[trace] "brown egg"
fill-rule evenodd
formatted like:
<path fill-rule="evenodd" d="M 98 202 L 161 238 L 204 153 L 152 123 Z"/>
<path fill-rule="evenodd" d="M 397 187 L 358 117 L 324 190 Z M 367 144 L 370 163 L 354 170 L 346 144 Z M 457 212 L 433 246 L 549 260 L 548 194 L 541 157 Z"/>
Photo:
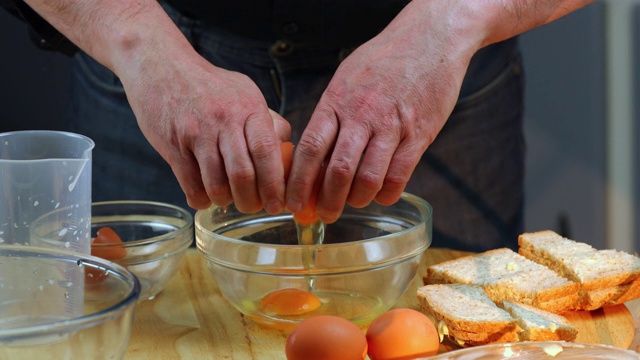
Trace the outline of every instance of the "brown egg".
<path fill-rule="evenodd" d="M 375 319 L 370 325 L 366 334 L 368 345 L 368 354 L 371 360 L 401 360 L 429 356 L 437 354 L 439 347 L 439 337 L 437 329 L 428 317 L 421 312 L 411 309 L 402 308 L 388 311 Z"/>
<path fill-rule="evenodd" d="M 343 318 L 330 315 L 321 315 L 306 319 L 298 324 L 290 334 L 287 339 L 285 351 L 288 360 L 361 360 L 365 359 L 367 352 L 367 342 L 363 331 L 353 323 Z"/>

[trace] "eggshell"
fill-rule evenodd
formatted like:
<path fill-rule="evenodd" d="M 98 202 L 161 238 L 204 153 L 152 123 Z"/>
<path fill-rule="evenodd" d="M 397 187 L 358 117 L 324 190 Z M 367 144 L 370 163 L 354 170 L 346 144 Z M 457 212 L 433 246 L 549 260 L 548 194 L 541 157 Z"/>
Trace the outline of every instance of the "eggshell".
<path fill-rule="evenodd" d="M 336 316 L 328 315 L 321 315 L 308 318 L 299 323 L 288 336 L 286 344 L 286 356 L 288 360 L 365 360 L 367 352 L 367 342 L 363 331 L 353 323 L 345 319 Z"/>
<path fill-rule="evenodd" d="M 376 318 L 370 325 L 366 334 L 368 345 L 368 354 L 371 360 L 399 360 L 412 359 L 418 357 L 431 356 L 437 354 L 439 347 L 439 336 L 436 328 L 429 318 L 421 312 L 411 309 L 402 308 L 388 311 Z"/>

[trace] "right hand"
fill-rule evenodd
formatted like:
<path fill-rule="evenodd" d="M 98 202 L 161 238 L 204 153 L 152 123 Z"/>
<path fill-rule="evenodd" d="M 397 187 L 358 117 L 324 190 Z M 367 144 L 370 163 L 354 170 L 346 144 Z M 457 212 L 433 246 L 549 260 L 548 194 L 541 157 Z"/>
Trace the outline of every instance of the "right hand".
<path fill-rule="evenodd" d="M 129 68 L 121 78 L 127 95 L 140 127 L 151 144 L 171 166 L 187 198 L 189 205 L 196 209 L 202 209 L 214 204 L 223 206 L 233 202 L 240 211 L 251 214 L 265 207 L 269 213 L 279 213 L 284 207 L 285 182 L 279 144 L 290 137 L 290 126 L 282 117 L 268 109 L 265 99 L 256 85 L 247 76 L 215 67 L 191 50 L 149 57 L 141 61 L 136 72 Z"/>

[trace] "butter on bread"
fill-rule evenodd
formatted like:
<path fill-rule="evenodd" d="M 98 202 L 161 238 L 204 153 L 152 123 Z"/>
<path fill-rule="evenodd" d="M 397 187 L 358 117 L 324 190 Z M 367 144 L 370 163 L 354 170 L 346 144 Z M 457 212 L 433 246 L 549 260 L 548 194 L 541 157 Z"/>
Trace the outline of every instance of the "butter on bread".
<path fill-rule="evenodd" d="M 561 313 L 573 308 L 574 304 L 578 302 L 578 284 L 563 277 L 547 267 L 530 260 L 507 248 L 501 248 L 459 258 L 447 261 L 428 267 L 426 275 L 423 279 L 425 284 L 471 284 L 481 286 L 492 301 L 499 304 L 504 300 L 531 305 L 555 313 Z"/>
<path fill-rule="evenodd" d="M 519 236 L 519 253 L 529 259 L 550 268 L 562 276 L 579 284 L 579 301 L 574 305 L 574 309 L 594 310 L 604 306 L 615 305 L 640 297 L 640 258 L 621 251 L 611 250 L 597 250 L 589 245 L 566 238 L 552 231 L 547 230 L 531 233 L 525 233 Z"/>
<path fill-rule="evenodd" d="M 417 291 L 417 296 L 423 311 L 435 320 L 441 337 L 447 336 L 456 343 L 462 346 L 473 346 L 504 342 L 527 341 L 558 340 L 571 341 L 576 338 L 577 330 L 564 317 L 523 304 L 504 301 L 501 308 L 494 303 L 480 286 L 463 284 L 434 284 L 421 286 Z"/>

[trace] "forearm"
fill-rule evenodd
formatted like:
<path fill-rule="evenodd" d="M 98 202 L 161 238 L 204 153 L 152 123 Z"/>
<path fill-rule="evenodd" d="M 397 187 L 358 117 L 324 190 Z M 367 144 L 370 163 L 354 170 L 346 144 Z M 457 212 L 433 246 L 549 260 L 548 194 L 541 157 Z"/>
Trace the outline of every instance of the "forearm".
<path fill-rule="evenodd" d="M 501 41 L 554 21 L 578 9 L 586 6 L 595 2 L 597 0 L 484 0 L 487 5 L 485 11 L 479 13 L 487 19 L 487 36 L 482 46 Z"/>
<path fill-rule="evenodd" d="M 486 46 L 515 36 L 553 21 L 571 12 L 595 2 L 597 0 L 413 0 L 394 20 L 387 29 L 391 31 L 395 30 L 414 34 L 402 41 L 413 42 L 412 46 L 425 46 L 424 41 L 437 41 L 440 48 L 452 52 L 447 56 L 459 56 L 463 58 L 469 58 L 479 49 Z"/>
<path fill-rule="evenodd" d="M 26 3 L 30 6 L 51 24 L 84 51 L 120 76 L 126 71 L 134 71 L 142 66 L 147 58 L 157 56 L 166 56 L 177 53 L 181 50 L 193 50 L 187 41 L 156 0 L 26 0 Z"/>

